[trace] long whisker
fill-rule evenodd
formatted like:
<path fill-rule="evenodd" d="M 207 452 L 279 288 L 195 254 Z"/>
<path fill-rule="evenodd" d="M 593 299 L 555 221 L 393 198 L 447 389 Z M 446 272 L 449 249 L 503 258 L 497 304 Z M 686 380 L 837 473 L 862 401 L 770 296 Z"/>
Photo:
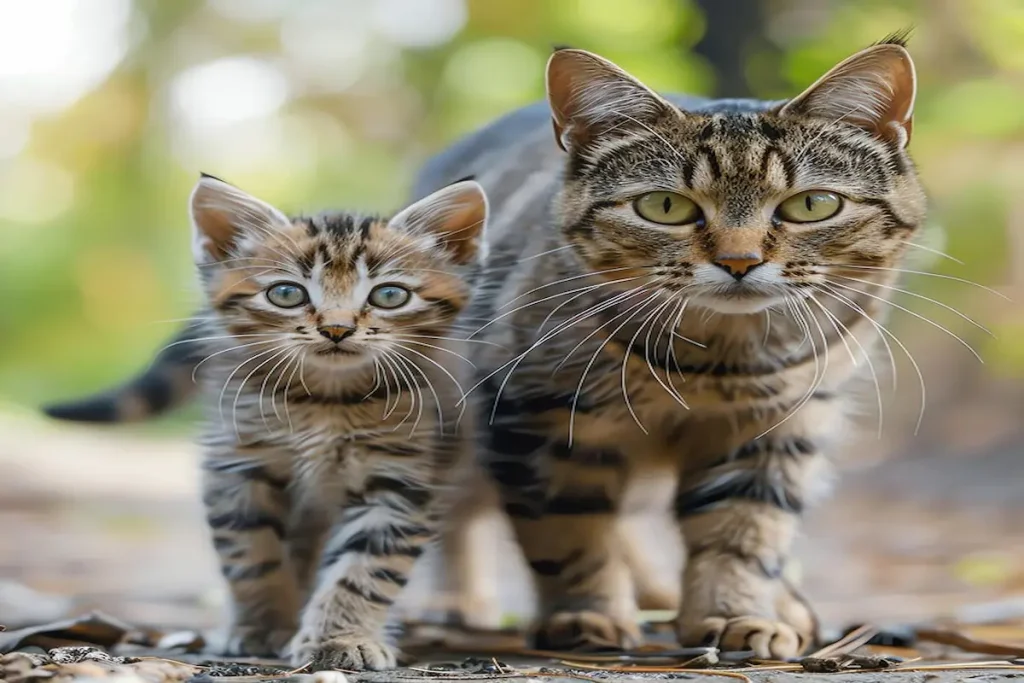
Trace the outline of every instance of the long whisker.
<path fill-rule="evenodd" d="M 237 365 L 226 378 L 219 395 L 218 404 L 219 411 L 222 423 L 226 423 L 223 412 L 224 408 L 223 403 L 226 392 L 233 378 L 245 365 L 269 354 L 276 352 L 283 347 L 279 346 L 257 353 L 256 355 L 248 357 Z M 238 435 L 237 423 L 235 426 L 236 436 Z"/>
<path fill-rule="evenodd" d="M 902 243 L 908 246 L 915 247 L 952 261 L 960 265 L 966 265 L 963 261 L 949 254 L 933 248 L 917 243 L 909 241 Z"/>
<path fill-rule="evenodd" d="M 948 329 L 926 317 L 896 303 L 888 299 L 832 281 L 829 282 L 833 286 L 859 294 L 881 302 L 907 313 L 924 322 L 947 334 L 953 338 L 966 348 L 979 362 L 984 363 L 984 361 L 980 355 L 971 345 L 958 335 Z"/>
<path fill-rule="evenodd" d="M 253 377 L 260 369 L 282 356 L 286 357 L 290 350 L 287 344 L 281 346 L 268 358 L 254 367 L 243 379 L 237 389 L 232 405 L 232 421 L 235 428 L 236 437 L 240 438 L 240 432 L 237 417 L 238 404 L 245 386 L 249 379 Z M 262 403 L 262 390 L 258 397 L 260 404 L 259 408 L 261 416 L 266 425 L 266 419 Z"/>
<path fill-rule="evenodd" d="M 918 378 L 921 398 L 920 408 L 914 434 L 918 434 L 922 424 L 926 407 L 927 397 L 925 381 L 920 367 L 909 350 L 896 335 L 883 325 L 872 318 L 861 306 L 844 294 L 835 290 L 828 283 L 822 283 L 817 286 L 818 291 L 828 295 L 850 308 L 871 323 L 882 337 L 888 336 L 905 354 L 913 367 Z M 895 363 L 893 355 L 890 350 L 890 356 L 892 363 L 894 379 L 896 374 Z"/>
<path fill-rule="evenodd" d="M 569 423 L 568 448 L 572 447 L 574 434 L 575 418 L 581 392 L 588 373 L 593 366 L 600 353 L 613 337 L 651 301 L 645 300 L 632 305 L 623 312 L 617 315 L 597 328 L 598 330 L 612 323 L 623 316 L 632 313 L 601 342 L 585 366 L 571 402 Z M 646 434 L 648 433 L 645 427 L 637 420 L 638 427 Z"/>
<path fill-rule="evenodd" d="M 865 359 L 871 375 L 876 394 L 878 415 L 878 428 L 877 435 L 880 440 L 883 430 L 883 415 L 884 409 L 880 383 L 870 354 L 864 347 L 856 336 L 845 324 L 826 307 L 812 295 L 808 297 L 825 315 L 827 319 L 831 321 L 836 332 L 843 341 L 854 365 L 858 364 L 849 345 L 845 342 L 845 337 L 849 336 Z"/>
<path fill-rule="evenodd" d="M 283 364 L 291 361 L 294 357 L 294 352 L 297 350 L 293 348 L 286 353 L 267 373 L 261 385 L 258 397 L 258 401 L 260 410 L 260 414 L 265 427 L 269 428 L 264 408 L 264 401 L 263 397 L 269 381 L 277 370 Z M 276 396 L 272 391 L 271 396 L 272 408 L 276 417 L 280 422 L 280 418 L 276 404 Z M 281 376 L 287 369 L 287 365 L 282 371 Z M 279 376 L 278 381 L 281 381 Z"/>
<path fill-rule="evenodd" d="M 619 284 L 636 280 L 648 276 L 636 276 L 634 277 L 604 282 L 586 286 L 582 288 L 561 292 L 532 301 L 498 315 L 469 335 L 470 339 L 491 325 L 519 311 L 562 296 L 566 296 L 578 292 L 588 292 L 603 287 L 615 284 Z M 570 299 L 563 303 L 571 302 L 574 299 Z"/>
<path fill-rule="evenodd" d="M 282 341 L 282 337 L 279 334 L 269 335 L 275 338 L 267 339 L 234 346 L 219 350 L 208 355 L 203 358 L 194 366 L 191 375 L 192 382 L 197 382 L 197 374 L 200 367 L 209 360 L 223 354 L 257 346 L 263 344 L 273 343 L 278 341 Z"/>
<path fill-rule="evenodd" d="M 472 361 L 458 353 L 449 349 L 439 346 L 419 341 L 409 338 L 409 335 L 395 335 L 396 338 L 408 344 L 413 344 L 436 350 L 447 353 L 465 362 L 475 369 L 476 365 Z"/>
<path fill-rule="evenodd" d="M 852 269 L 853 270 L 865 270 L 891 272 L 904 274 L 925 276 L 962 283 L 976 288 L 999 297 L 1007 301 L 1013 301 L 1010 297 L 994 289 L 973 281 L 958 277 L 939 273 L 935 273 L 924 271 L 887 267 L 845 264 L 834 266 L 842 270 Z"/>
<path fill-rule="evenodd" d="M 461 395 L 462 391 L 462 388 L 460 383 L 444 366 L 420 351 L 407 347 L 400 343 L 397 342 L 393 345 L 408 352 L 416 355 L 437 367 L 444 374 L 450 379 Z"/>
<path fill-rule="evenodd" d="M 953 307 L 944 303 L 918 293 L 897 287 L 874 282 L 868 280 L 833 274 L 832 277 L 838 277 L 846 280 L 874 286 L 887 290 L 892 291 L 926 301 L 951 312 L 976 327 L 990 336 L 995 337 L 995 335 L 987 328 L 970 317 Z"/>
<path fill-rule="evenodd" d="M 816 343 L 811 334 L 811 348 L 814 353 L 815 365 L 815 373 L 808 388 L 794 406 L 779 420 L 772 426 L 760 433 L 754 440 L 760 439 L 785 423 L 802 409 L 820 387 L 827 376 L 829 361 L 829 346 L 827 336 L 817 319 L 806 303 L 800 299 L 792 298 L 794 306 L 793 310 L 795 314 L 799 312 L 799 317 L 804 320 L 804 324 L 808 324 L 807 319 L 814 323 L 822 341 L 823 355 L 820 374 Z M 800 311 L 799 306 L 802 306 L 807 317 Z"/>

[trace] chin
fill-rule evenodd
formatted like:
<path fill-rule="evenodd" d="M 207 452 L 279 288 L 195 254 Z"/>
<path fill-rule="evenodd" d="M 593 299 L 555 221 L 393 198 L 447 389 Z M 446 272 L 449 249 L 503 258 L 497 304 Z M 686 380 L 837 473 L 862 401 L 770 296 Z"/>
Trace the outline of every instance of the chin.
<path fill-rule="evenodd" d="M 718 313 L 730 315 L 746 315 L 759 313 L 767 309 L 785 304 L 786 299 L 780 296 L 773 296 L 764 294 L 725 295 L 719 294 L 700 294 L 692 298 L 693 304 Z"/>
<path fill-rule="evenodd" d="M 320 347 L 305 353 L 305 362 L 307 366 L 313 366 L 320 370 L 342 370 L 355 368 L 371 362 L 374 356 L 366 349 L 358 349 L 347 347 L 333 347 Z"/>

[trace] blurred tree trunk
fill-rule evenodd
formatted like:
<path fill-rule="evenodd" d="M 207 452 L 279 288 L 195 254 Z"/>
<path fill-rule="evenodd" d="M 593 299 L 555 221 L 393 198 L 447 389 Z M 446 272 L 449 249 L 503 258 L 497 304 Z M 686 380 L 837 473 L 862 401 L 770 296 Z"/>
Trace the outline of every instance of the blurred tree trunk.
<path fill-rule="evenodd" d="M 695 0 L 705 18 L 706 31 L 699 43 L 695 46 L 694 51 L 708 62 L 715 72 L 715 85 L 713 96 L 718 97 L 749 97 L 751 93 L 746 71 L 747 57 L 755 47 L 765 44 L 765 18 L 761 0 Z"/>

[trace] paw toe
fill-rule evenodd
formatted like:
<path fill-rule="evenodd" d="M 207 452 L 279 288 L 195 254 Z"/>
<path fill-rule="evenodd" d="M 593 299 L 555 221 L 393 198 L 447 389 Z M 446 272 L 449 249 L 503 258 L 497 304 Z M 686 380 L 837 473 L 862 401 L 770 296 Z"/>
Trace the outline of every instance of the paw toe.
<path fill-rule="evenodd" d="M 632 649 L 640 643 L 640 634 L 636 624 L 625 622 L 597 612 L 581 611 L 555 613 L 546 619 L 535 632 L 534 638 L 535 648 L 555 651 L 584 650 Z"/>

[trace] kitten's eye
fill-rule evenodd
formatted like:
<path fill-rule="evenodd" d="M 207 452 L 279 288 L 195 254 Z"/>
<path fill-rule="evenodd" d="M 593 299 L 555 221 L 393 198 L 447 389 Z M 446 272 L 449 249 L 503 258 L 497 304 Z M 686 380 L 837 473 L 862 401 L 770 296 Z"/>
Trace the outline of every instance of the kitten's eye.
<path fill-rule="evenodd" d="M 268 301 L 276 306 L 283 308 L 293 308 L 306 303 L 309 299 L 307 291 L 300 285 L 292 283 L 278 283 L 267 289 L 266 294 Z"/>
<path fill-rule="evenodd" d="M 634 209 L 640 217 L 652 222 L 665 225 L 681 225 L 695 222 L 701 218 L 701 211 L 695 202 L 679 194 L 665 191 L 659 191 L 646 194 L 638 198 L 634 203 Z"/>
<path fill-rule="evenodd" d="M 409 301 L 411 294 L 408 289 L 395 285 L 382 285 L 373 289 L 368 298 L 370 304 L 376 307 L 384 309 L 394 309 L 402 306 Z"/>
<path fill-rule="evenodd" d="M 785 221 L 793 223 L 806 223 L 824 220 L 837 214 L 842 207 L 842 198 L 838 194 L 826 191 L 812 190 L 797 194 L 782 202 L 778 207 L 776 211 L 778 217 Z"/>

